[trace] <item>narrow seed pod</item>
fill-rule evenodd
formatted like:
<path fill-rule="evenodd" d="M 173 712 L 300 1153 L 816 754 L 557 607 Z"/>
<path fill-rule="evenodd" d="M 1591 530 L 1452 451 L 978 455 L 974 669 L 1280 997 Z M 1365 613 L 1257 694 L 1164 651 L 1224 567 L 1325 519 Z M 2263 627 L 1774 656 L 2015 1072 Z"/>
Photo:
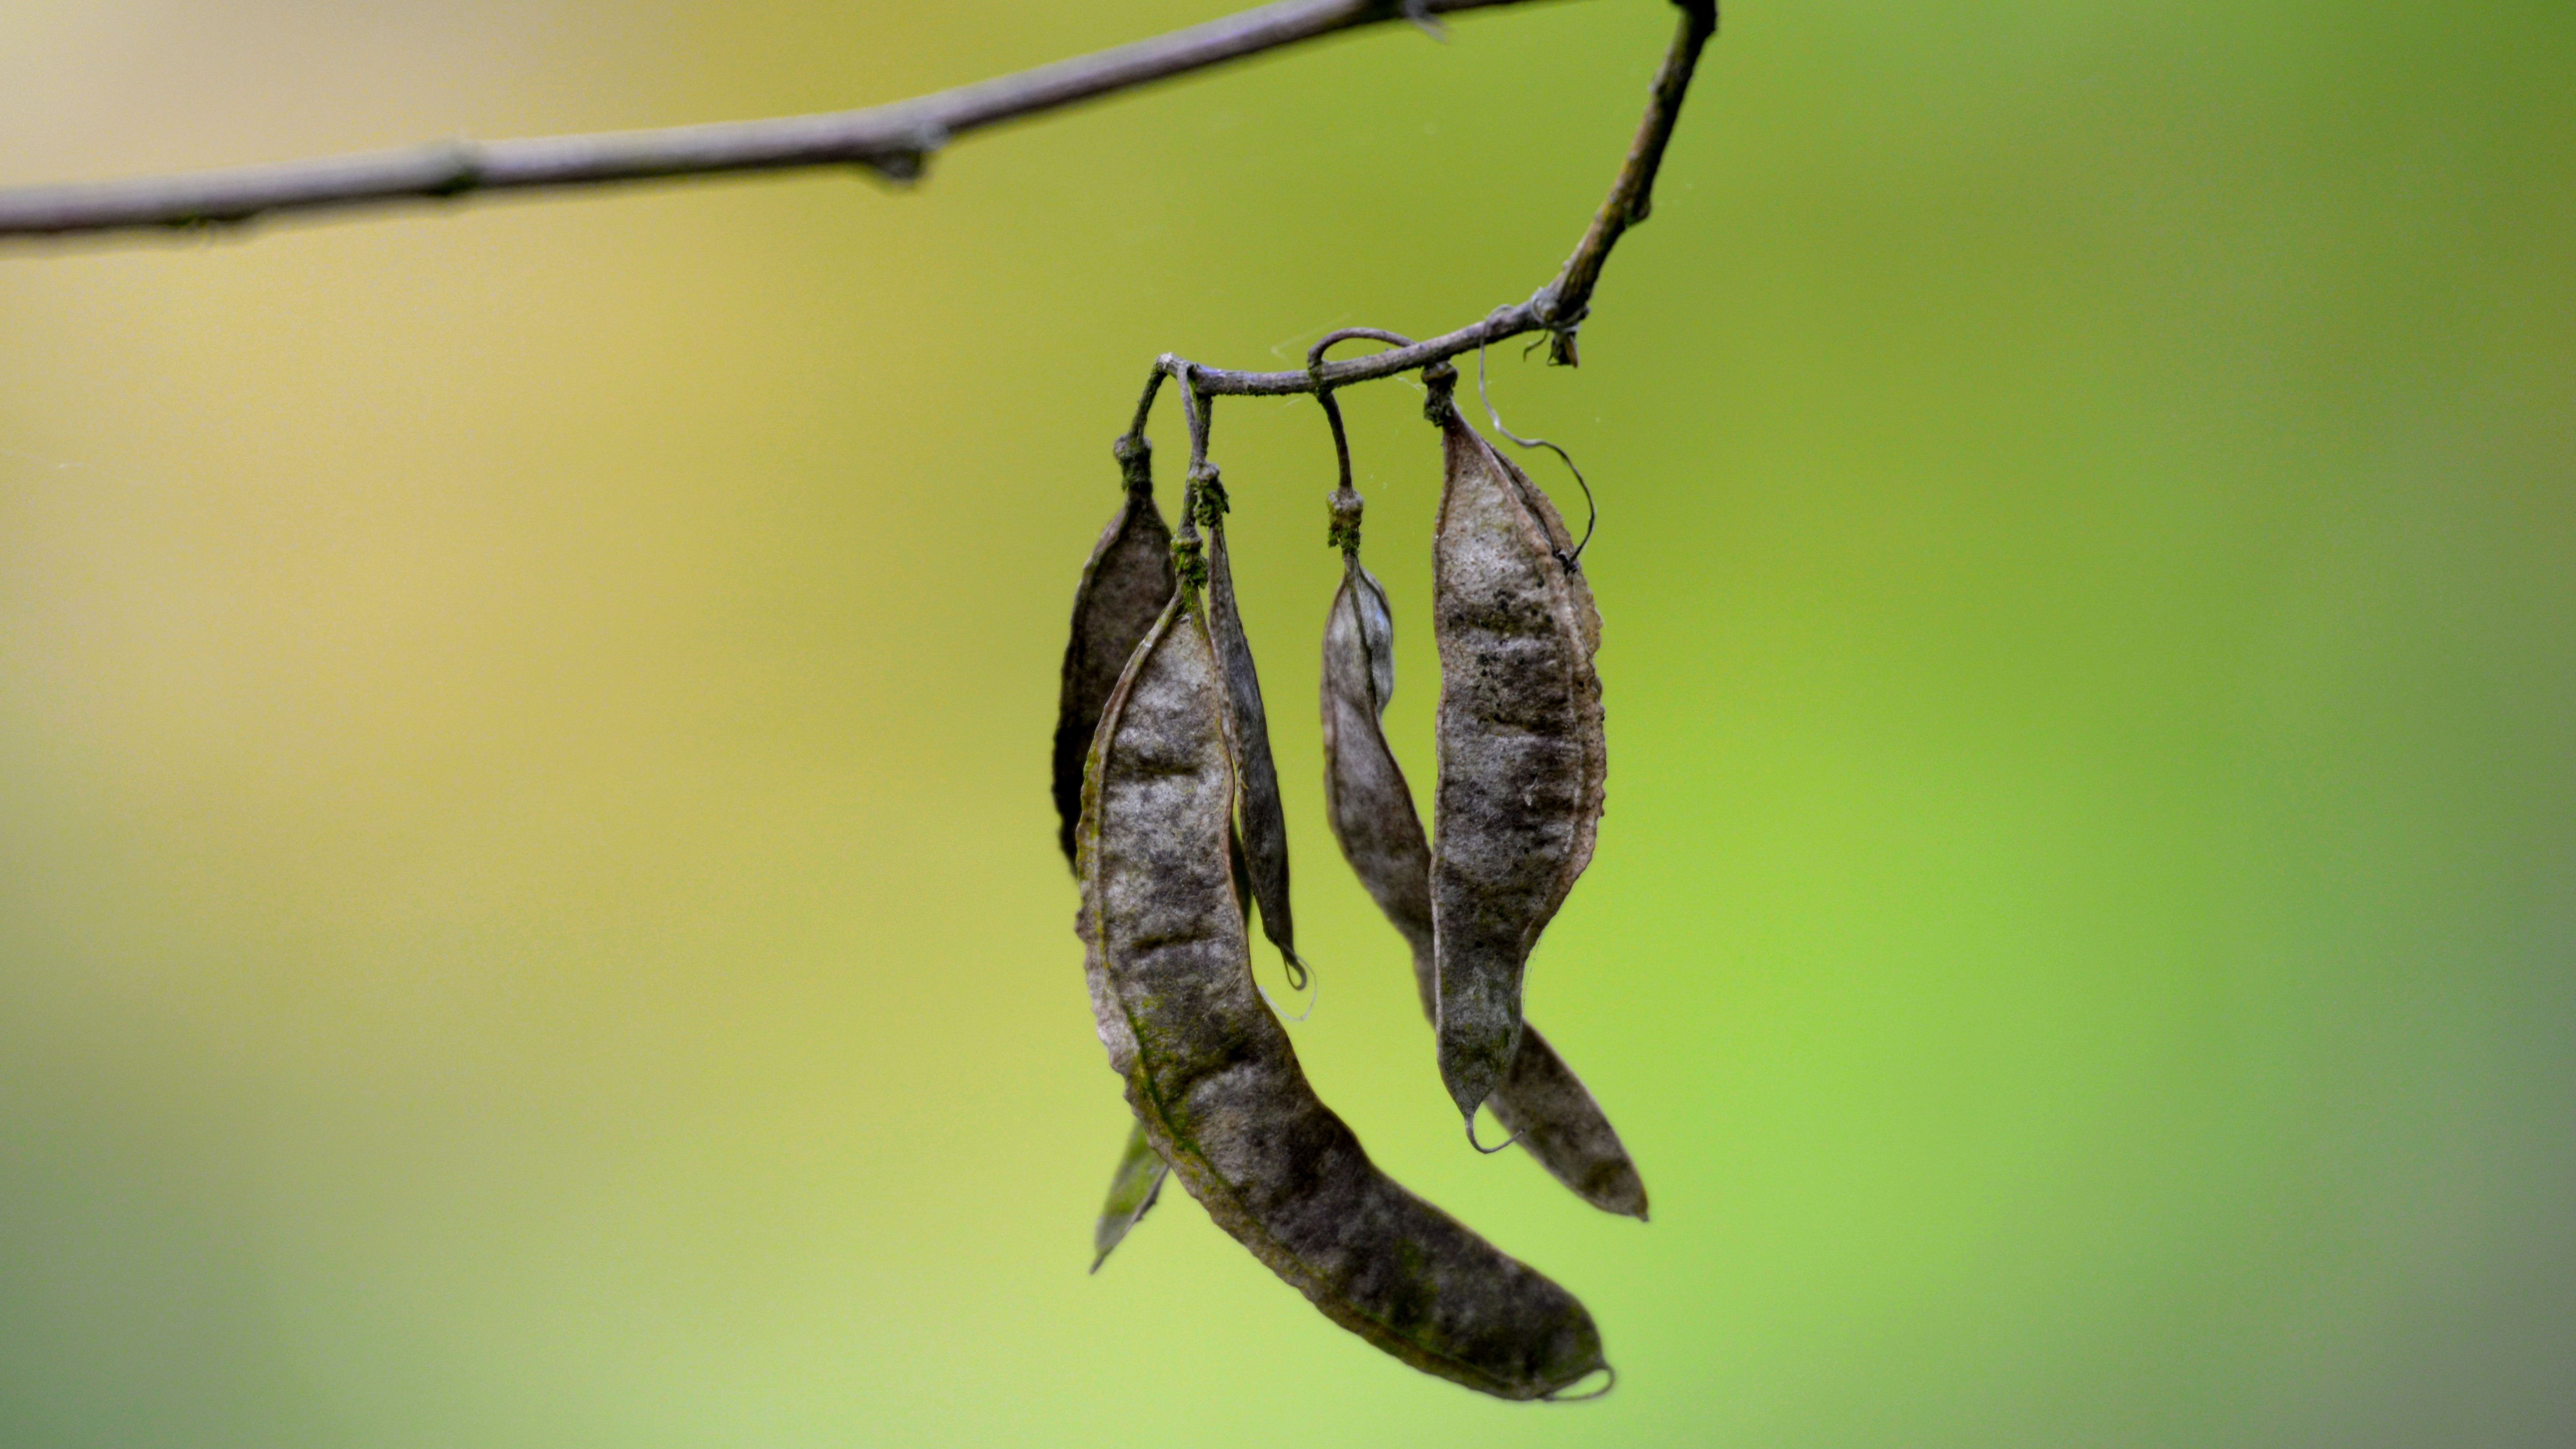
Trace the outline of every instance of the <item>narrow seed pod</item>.
<path fill-rule="evenodd" d="M 1516 466 L 1496 453 L 1436 392 L 1445 456 L 1445 479 L 1434 545 L 1434 626 L 1443 679 L 1436 721 L 1439 759 L 1430 883 L 1438 981 L 1438 1062 L 1445 1085 L 1468 1119 L 1513 1066 L 1521 1031 L 1521 986 L 1528 953 L 1590 859 L 1603 802 L 1606 764 L 1599 680 L 1593 662 L 1601 627 L 1586 581 L 1572 564 L 1573 541 L 1552 505 Z"/>
<path fill-rule="evenodd" d="M 1229 504 L 1215 468 L 1200 464 L 1192 473 L 1198 521 L 1207 531 L 1208 586 L 1205 611 L 1228 693 L 1240 761 L 1241 848 L 1265 935 L 1284 957 L 1291 987 L 1304 990 L 1308 972 L 1295 950 L 1289 894 L 1289 861 L 1281 796 L 1268 738 L 1266 716 L 1254 662 L 1236 605 L 1223 518 Z"/>
<path fill-rule="evenodd" d="M 1395 1184 L 1376 1169 L 1349 1128 L 1318 1100 L 1304 1078 L 1289 1038 L 1256 989 L 1226 839 L 1238 784 L 1222 674 L 1201 602 L 1185 588 L 1132 659 L 1105 711 L 1087 770 L 1078 850 L 1085 905 L 1078 919 L 1100 1035 L 1150 1141 L 1214 1220 L 1336 1322 L 1413 1366 L 1501 1398 L 1551 1397 L 1605 1367 L 1594 1322 L 1572 1295 Z"/>
<path fill-rule="evenodd" d="M 1325 632 L 1321 702 L 1328 818 L 1347 861 L 1409 946 L 1424 1017 L 1437 1022 L 1438 993 L 1429 880 L 1431 857 L 1406 780 L 1385 739 L 1381 719 L 1393 689 L 1392 618 L 1382 587 L 1357 558 L 1358 495 L 1335 496 L 1336 527 L 1347 513 L 1345 576 L 1331 607 Z M 1524 1028 L 1510 1068 L 1487 1099 L 1500 1122 L 1550 1173 L 1584 1199 L 1605 1211 L 1646 1218 L 1646 1194 L 1638 1171 L 1594 1098 L 1533 1025 Z"/>
<path fill-rule="evenodd" d="M 1149 444 L 1140 434 L 1118 438 L 1113 451 L 1121 465 L 1126 493 L 1120 509 L 1101 534 L 1085 566 L 1073 605 L 1071 633 L 1062 664 L 1059 719 L 1053 742 L 1053 793 L 1060 820 L 1059 842 L 1069 865 L 1073 863 L 1084 765 L 1102 708 L 1126 663 L 1175 590 L 1169 531 L 1153 501 Z"/>
<path fill-rule="evenodd" d="M 1141 1124 L 1133 1125 L 1095 1227 L 1095 1259 L 1090 1271 L 1096 1273 L 1115 1247 L 1155 1204 L 1170 1169 L 1151 1145 Z"/>
<path fill-rule="evenodd" d="M 1332 603 L 1325 634 L 1322 709 L 1327 815 L 1344 855 L 1381 910 L 1429 967 L 1433 938 L 1429 882 L 1432 858 L 1405 780 L 1384 739 L 1379 714 L 1392 690 L 1391 647 L 1384 651 L 1386 671 L 1381 685 L 1379 637 L 1392 646 L 1391 620 L 1378 582 L 1354 558 L 1346 561 L 1344 580 Z M 1424 1004 L 1436 1014 L 1436 984 L 1431 984 Z"/>

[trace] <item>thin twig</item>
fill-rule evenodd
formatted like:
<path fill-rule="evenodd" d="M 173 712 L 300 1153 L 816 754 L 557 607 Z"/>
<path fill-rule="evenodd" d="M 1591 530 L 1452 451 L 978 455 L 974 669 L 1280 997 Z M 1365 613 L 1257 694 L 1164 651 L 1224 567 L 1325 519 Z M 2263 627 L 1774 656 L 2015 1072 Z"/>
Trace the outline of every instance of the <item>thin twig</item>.
<path fill-rule="evenodd" d="M 1485 348 L 1478 348 L 1478 393 L 1493 428 L 1501 436 L 1524 450 L 1544 448 L 1556 454 L 1571 473 L 1587 503 L 1587 525 L 1582 537 L 1569 552 L 1557 549 L 1557 557 L 1568 572 L 1579 572 L 1579 560 L 1592 538 L 1598 521 L 1598 504 L 1585 477 L 1566 449 L 1548 439 L 1537 437 L 1522 437 L 1504 424 L 1489 395 Z"/>
<path fill-rule="evenodd" d="M 1166 375 L 1164 369 L 1158 365 L 1150 374 L 1141 396 L 1127 437 L 1139 440 L 1143 439 L 1157 394 Z"/>
<path fill-rule="evenodd" d="M 1389 20 L 1523 3 L 1516 0 L 1282 0 L 1276 3 L 1164 36 L 885 106 L 802 117 L 489 143 L 450 142 L 417 149 L 127 181 L 0 190 L 0 237 L 103 232 L 241 222 L 276 211 L 345 207 L 409 199 L 449 199 L 490 190 L 587 185 L 853 163 L 893 177 L 917 176 L 928 155 L 964 133 L 1332 33 Z M 1654 179 L 1701 51 L 1718 26 L 1716 0 L 1675 0 L 1683 19 L 1653 83 L 1649 104 L 1611 191 L 1557 277 L 1531 297 L 1459 329 L 1415 344 L 1301 371 L 1240 372 L 1191 364 L 1169 353 L 1157 360 L 1158 374 L 1187 368 L 1199 396 L 1300 394 L 1396 375 L 1531 331 L 1548 333 L 1553 361 L 1575 363 L 1575 334 L 1609 253 L 1626 229 L 1647 217 Z M 1155 389 L 1149 384 L 1139 408 L 1138 435 Z"/>
<path fill-rule="evenodd" d="M 1197 383 L 1196 375 L 1190 364 L 1181 361 L 1171 372 L 1181 382 L 1180 397 L 1191 448 L 1189 468 L 1194 483 L 1198 471 L 1208 466 L 1212 413 L 1208 395 Z"/>
<path fill-rule="evenodd" d="M 1653 182 L 1703 46 L 1716 32 L 1719 20 L 1717 0 L 1676 0 L 1683 12 L 1682 27 L 1653 81 L 1650 100 L 1628 155 L 1612 189 L 1556 280 L 1531 300 L 1550 335 L 1551 360 L 1562 365 L 1576 365 L 1575 331 L 1588 311 L 1590 297 L 1612 247 L 1627 228 L 1644 221 L 1650 213 Z"/>
<path fill-rule="evenodd" d="M 1396 375 L 1472 350 L 1482 343 L 1541 329 L 1529 302 L 1505 308 L 1467 327 L 1414 344 L 1340 362 L 1327 362 L 1314 371 L 1244 372 L 1213 368 L 1167 353 L 1158 360 L 1158 366 L 1168 374 L 1189 366 L 1199 391 L 1206 394 L 1267 396 L 1310 393 L 1318 386 L 1335 387 Z"/>
<path fill-rule="evenodd" d="M 1397 346 L 1410 346 L 1413 340 L 1400 334 L 1373 328 L 1342 328 L 1328 333 L 1308 348 L 1307 370 L 1314 383 L 1314 395 L 1328 422 L 1336 450 L 1338 470 L 1337 494 L 1352 492 L 1352 468 L 1345 423 L 1331 387 L 1321 376 L 1325 354 L 1338 343 L 1349 340 L 1374 340 Z"/>
<path fill-rule="evenodd" d="M 0 190 L 0 235 L 55 235 L 241 222 L 272 213 L 457 197 L 497 190 L 556 188 L 834 165 L 859 165 L 895 181 L 917 179 L 930 155 L 970 131 L 1037 114 L 1340 31 L 1399 19 L 1525 3 L 1509 0 L 1283 0 L 1151 39 L 916 98 L 861 110 L 671 128 L 476 143 L 460 139 L 415 148 L 161 177 Z"/>
<path fill-rule="evenodd" d="M 1423 341 L 1340 362 L 1314 362 L 1299 371 L 1244 372 L 1213 368 L 1167 353 L 1157 358 L 1157 371 L 1177 376 L 1186 368 L 1192 388 L 1201 395 L 1287 395 L 1313 393 L 1412 371 L 1512 337 L 1540 331 L 1549 334 L 1552 361 L 1571 366 L 1577 361 L 1573 335 L 1588 311 L 1589 299 L 1610 252 L 1625 230 L 1646 218 L 1653 183 L 1701 51 L 1718 28 L 1716 0 L 1675 0 L 1683 18 L 1656 76 L 1635 137 L 1607 198 L 1557 277 L 1525 302 L 1503 307 L 1475 323 Z M 1366 335 L 1372 329 L 1346 329 L 1334 336 Z"/>

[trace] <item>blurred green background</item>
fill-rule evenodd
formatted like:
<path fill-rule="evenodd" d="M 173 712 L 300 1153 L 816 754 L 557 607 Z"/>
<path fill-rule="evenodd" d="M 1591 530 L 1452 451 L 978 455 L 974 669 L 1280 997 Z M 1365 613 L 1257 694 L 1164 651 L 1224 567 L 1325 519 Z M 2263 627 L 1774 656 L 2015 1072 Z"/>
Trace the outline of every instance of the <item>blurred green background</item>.
<path fill-rule="evenodd" d="M 1320 1010 L 1294 1034 L 1311 1076 L 1389 1170 L 1585 1298 L 1624 1380 L 1602 1404 L 1516 1408 L 1417 1375 L 1328 1324 L 1174 1193 L 1095 1279 L 1082 1269 L 1125 1113 L 1091 1030 L 1044 775 L 1066 601 L 1117 484 L 1107 450 L 1156 351 L 1276 367 L 1332 325 L 1445 330 L 1547 279 L 1607 183 L 1671 20 L 1652 0 L 1592 0 L 1351 36 L 961 144 L 909 195 L 833 174 L 401 211 L 217 237 L 0 247 L 0 1441 L 12 1446 L 1285 1445 L 2545 1445 L 2576 1432 L 2576 7 L 2547 3 L 1741 4 L 1708 56 L 1648 224 L 1614 258 L 1575 372 L 1495 354 L 1505 420 L 1567 442 L 1596 484 L 1613 773 L 1599 858 L 1533 960 L 1529 1008 L 1605 1101 L 1654 1193 L 1650 1227 L 1590 1212 L 1516 1153 L 1480 1160 L 1459 1143 L 1399 949 L 1328 843 L 1315 765 L 1314 650 L 1337 568 L 1322 539 L 1331 450 L 1309 402 L 1219 405 L 1245 609 L 1269 686 Z M 1209 0 L 914 5 L 13 0 L 0 10 L 0 180 L 31 183 L 395 144 L 758 115 L 883 101 L 1209 18 Z M 1424 602 L 1437 453 L 1408 383 L 1349 396 L 1374 562 L 1403 609 L 1394 732 L 1422 783 L 1435 687 Z"/>

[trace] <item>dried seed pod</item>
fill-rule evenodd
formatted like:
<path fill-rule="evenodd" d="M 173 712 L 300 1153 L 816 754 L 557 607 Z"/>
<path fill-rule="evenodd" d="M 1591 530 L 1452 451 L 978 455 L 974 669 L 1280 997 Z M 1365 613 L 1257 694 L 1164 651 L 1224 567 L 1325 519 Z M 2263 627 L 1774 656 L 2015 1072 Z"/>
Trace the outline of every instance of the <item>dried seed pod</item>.
<path fill-rule="evenodd" d="M 1433 930 L 1429 886 L 1431 858 L 1407 784 L 1384 739 L 1379 717 L 1392 688 L 1391 618 L 1379 583 L 1352 557 L 1328 615 L 1324 647 L 1322 714 L 1327 814 L 1341 849 L 1365 888 L 1428 968 L 1431 962 Z M 1436 1013 L 1436 986 L 1426 984 L 1426 1007 Z"/>
<path fill-rule="evenodd" d="M 1126 496 L 1087 560 L 1074 601 L 1071 633 L 1062 664 L 1059 718 L 1053 744 L 1053 795 L 1060 819 L 1059 842 L 1069 865 L 1073 863 L 1084 765 L 1102 708 L 1129 658 L 1174 593 L 1175 581 L 1170 551 L 1171 535 L 1153 501 L 1149 443 L 1139 434 L 1120 437 L 1112 449 L 1122 468 Z"/>
<path fill-rule="evenodd" d="M 1528 953 L 1590 859 L 1602 804 L 1606 764 L 1599 679 L 1594 667 L 1600 624 L 1586 581 L 1572 564 L 1573 540 L 1545 495 L 1461 420 L 1442 392 L 1433 394 L 1444 437 L 1445 479 L 1434 546 L 1434 625 L 1443 678 L 1437 721 L 1440 774 L 1435 800 L 1431 890 L 1438 983 L 1438 1060 L 1444 1083 L 1467 1118 L 1512 1068 L 1522 1031 L 1520 986 Z"/>
<path fill-rule="evenodd" d="M 1328 816 L 1337 840 L 1361 882 L 1409 945 L 1425 1018 L 1437 1022 L 1438 994 L 1430 888 L 1431 855 L 1405 778 L 1386 741 L 1380 720 L 1393 690 L 1392 617 L 1382 586 L 1357 559 L 1359 498 L 1345 491 L 1334 496 L 1335 535 L 1345 549 L 1345 576 L 1331 607 L 1325 634 L 1321 696 Z M 1646 1194 L 1636 1168 L 1594 1098 L 1533 1025 L 1523 1029 L 1510 1069 L 1487 1098 L 1498 1119 L 1549 1172 L 1584 1199 L 1607 1212 L 1646 1217 Z"/>
<path fill-rule="evenodd" d="M 1095 1228 L 1095 1259 L 1090 1270 L 1095 1274 L 1110 1253 L 1155 1204 L 1170 1169 L 1152 1147 L 1140 1123 L 1132 1126 Z"/>
<path fill-rule="evenodd" d="M 1555 1176 L 1580 1197 L 1604 1211 L 1648 1219 L 1648 1200 L 1640 1175 L 1607 1118 L 1582 1082 L 1534 1026 L 1525 1025 L 1511 1068 L 1486 1102 L 1499 1122 Z"/>
<path fill-rule="evenodd" d="M 1236 606 L 1223 518 L 1229 504 L 1216 468 L 1194 464 L 1191 476 L 1196 521 L 1206 530 L 1207 589 L 1206 614 L 1226 685 L 1240 763 L 1240 847 L 1265 935 L 1283 956 L 1291 986 L 1304 990 L 1308 971 L 1295 950 L 1289 894 L 1289 864 L 1282 801 L 1267 733 L 1266 716 L 1254 662 Z"/>
<path fill-rule="evenodd" d="M 1107 1255 L 1155 1203 L 1169 1168 L 1152 1149 L 1141 1124 L 1134 1126 L 1117 1168 L 1102 1212 L 1095 1227 L 1095 1260 L 1091 1271 L 1096 1273 Z M 1229 870 L 1242 919 L 1248 927 L 1253 904 L 1246 862 L 1239 832 L 1230 825 L 1228 833 Z"/>
<path fill-rule="evenodd" d="M 1238 784 L 1221 669 L 1200 601 L 1185 588 L 1132 659 L 1104 713 L 1086 776 L 1079 848 L 1085 906 L 1079 920 L 1100 1034 L 1151 1142 L 1214 1220 L 1336 1322 L 1416 1367 L 1488 1393 L 1515 1400 L 1553 1396 L 1604 1367 L 1594 1323 L 1573 1296 L 1395 1184 L 1375 1168 L 1348 1127 L 1313 1095 L 1288 1037 L 1257 992 L 1226 839 Z"/>

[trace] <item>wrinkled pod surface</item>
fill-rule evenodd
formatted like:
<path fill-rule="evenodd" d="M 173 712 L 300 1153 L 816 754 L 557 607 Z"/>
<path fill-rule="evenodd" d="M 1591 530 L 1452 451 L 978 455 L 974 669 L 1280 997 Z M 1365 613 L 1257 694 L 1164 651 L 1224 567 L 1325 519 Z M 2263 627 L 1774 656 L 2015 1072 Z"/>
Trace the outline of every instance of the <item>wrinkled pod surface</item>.
<path fill-rule="evenodd" d="M 1059 819 L 1059 842 L 1069 867 L 1075 864 L 1085 762 L 1102 712 L 1126 664 L 1176 592 L 1170 533 L 1153 498 L 1150 444 L 1139 434 L 1119 437 L 1112 451 L 1120 466 L 1125 496 L 1086 560 L 1073 602 L 1070 635 L 1062 663 L 1059 710 L 1052 751 L 1052 788 Z M 1118 1161 L 1094 1234 L 1094 1272 L 1158 1197 L 1167 1168 L 1136 1127 Z"/>
<path fill-rule="evenodd" d="M 1328 820 L 1353 871 L 1410 948 L 1417 989 L 1426 1019 L 1437 1022 L 1438 996 L 1430 889 L 1431 854 L 1406 780 L 1383 734 L 1382 719 L 1394 685 L 1392 614 L 1382 587 L 1358 558 L 1360 500 L 1345 491 L 1334 496 L 1335 537 L 1345 540 L 1345 574 L 1331 606 L 1324 638 L 1321 704 Z M 1510 1065 L 1486 1101 L 1506 1130 L 1559 1181 L 1599 1209 L 1644 1219 L 1648 1202 L 1639 1172 L 1594 1097 L 1535 1027 L 1525 1026 Z"/>
<path fill-rule="evenodd" d="M 1153 497 L 1150 444 L 1139 435 L 1118 438 L 1113 451 L 1121 466 L 1125 496 L 1086 561 L 1073 601 L 1070 635 L 1061 666 L 1059 713 L 1052 749 L 1052 794 L 1059 817 L 1059 843 L 1069 866 L 1073 865 L 1085 764 L 1102 710 L 1130 658 L 1176 591 L 1170 534 Z"/>
<path fill-rule="evenodd" d="M 1546 495 L 1463 422 L 1443 394 L 1435 393 L 1436 417 L 1444 436 L 1444 483 L 1434 544 L 1434 629 L 1441 669 L 1430 896 L 1437 986 L 1438 1066 L 1452 1098 L 1468 1119 L 1513 1068 L 1522 1034 L 1522 977 L 1529 952 L 1591 858 L 1604 793 L 1606 762 L 1599 678 L 1593 665 L 1601 626 L 1587 583 L 1572 563 L 1573 541 Z"/>
<path fill-rule="evenodd" d="M 1084 902 L 1078 921 L 1099 1034 L 1150 1142 L 1216 1222 L 1336 1322 L 1414 1367 L 1509 1400 L 1551 1397 L 1606 1368 L 1594 1322 L 1574 1297 L 1388 1179 L 1305 1081 L 1286 1033 L 1257 993 L 1227 842 L 1239 779 L 1224 684 L 1202 605 L 1188 590 L 1169 607 L 1129 664 L 1104 713 L 1086 773 L 1078 859 Z"/>

